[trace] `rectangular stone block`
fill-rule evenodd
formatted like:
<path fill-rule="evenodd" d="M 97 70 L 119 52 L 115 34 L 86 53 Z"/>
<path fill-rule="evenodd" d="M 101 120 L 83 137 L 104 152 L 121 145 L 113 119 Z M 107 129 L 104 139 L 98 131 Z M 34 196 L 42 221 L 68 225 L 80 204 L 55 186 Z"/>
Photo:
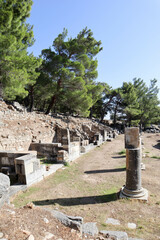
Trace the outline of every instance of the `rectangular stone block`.
<path fill-rule="evenodd" d="M 33 172 L 33 163 L 31 162 L 25 165 L 25 174 L 27 175 Z"/>
<path fill-rule="evenodd" d="M 8 157 L 1 157 L 1 164 L 4 165 L 10 165 L 10 163 Z"/>
<path fill-rule="evenodd" d="M 125 128 L 125 148 L 128 149 L 140 148 L 140 141 L 139 128 L 137 127 L 132 127 L 128 128 Z"/>
<path fill-rule="evenodd" d="M 89 145 L 89 140 L 88 139 L 86 140 L 82 140 L 81 143 L 82 146 L 86 146 Z"/>

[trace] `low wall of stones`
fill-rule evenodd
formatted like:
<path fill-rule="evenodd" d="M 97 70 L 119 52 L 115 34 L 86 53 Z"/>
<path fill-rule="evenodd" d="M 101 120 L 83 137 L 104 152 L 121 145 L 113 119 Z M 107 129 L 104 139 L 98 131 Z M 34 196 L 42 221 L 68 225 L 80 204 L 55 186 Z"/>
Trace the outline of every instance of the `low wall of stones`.
<path fill-rule="evenodd" d="M 30 113 L 26 112 L 18 112 L 13 106 L 9 105 L 2 101 L 0 101 L 0 150 L 2 151 L 6 150 L 6 151 L 10 150 L 11 151 L 27 151 L 29 148 L 31 142 L 37 142 L 42 141 L 47 143 L 48 142 L 52 142 L 54 137 L 55 132 L 54 129 L 55 121 L 49 116 L 47 116 L 43 114 L 38 114 L 34 112 Z"/>
<path fill-rule="evenodd" d="M 9 151 L 0 151 L 0 172 L 1 172 L 9 176 L 10 176 L 11 183 L 13 183 L 17 181 L 17 178 L 15 166 L 15 159 L 22 156 L 32 153 L 33 156 L 35 156 L 38 154 L 34 151 L 30 152 L 30 151 L 23 152 Z"/>
<path fill-rule="evenodd" d="M 37 157 L 40 158 L 46 158 L 52 161 L 56 161 L 57 159 L 57 157 L 58 151 L 62 149 L 62 147 L 61 143 L 31 143 L 29 149 L 29 150 L 36 151 L 37 153 Z"/>

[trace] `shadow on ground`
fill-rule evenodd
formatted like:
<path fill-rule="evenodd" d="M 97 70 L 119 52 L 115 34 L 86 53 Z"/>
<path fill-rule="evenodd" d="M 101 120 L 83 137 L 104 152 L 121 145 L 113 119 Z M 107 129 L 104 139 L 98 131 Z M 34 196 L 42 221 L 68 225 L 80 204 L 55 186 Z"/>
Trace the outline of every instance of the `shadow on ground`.
<path fill-rule="evenodd" d="M 47 205 L 51 205 L 58 204 L 62 206 L 71 206 L 80 205 L 97 204 L 104 203 L 108 202 L 115 201 L 118 199 L 118 193 L 115 192 L 115 193 L 103 195 L 97 196 L 78 197 L 72 198 L 65 198 L 49 199 L 38 201 L 36 201 L 32 202 L 36 205 L 40 206 Z"/>
<path fill-rule="evenodd" d="M 155 147 L 153 148 L 160 149 L 160 140 L 157 141 L 158 143 L 152 147 Z"/>
<path fill-rule="evenodd" d="M 90 174 L 104 173 L 106 173 L 119 172 L 124 171 L 127 169 L 125 168 L 117 168 L 115 169 L 106 169 L 98 170 L 86 171 L 83 173 Z"/>
<path fill-rule="evenodd" d="M 112 157 L 113 159 L 126 158 L 126 155 L 122 155 L 124 156 L 118 156 Z"/>

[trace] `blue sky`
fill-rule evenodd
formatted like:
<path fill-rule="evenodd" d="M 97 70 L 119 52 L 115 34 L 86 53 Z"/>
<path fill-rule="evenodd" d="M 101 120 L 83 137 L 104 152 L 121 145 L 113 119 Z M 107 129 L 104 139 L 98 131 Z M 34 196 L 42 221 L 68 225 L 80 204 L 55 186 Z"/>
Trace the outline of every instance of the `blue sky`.
<path fill-rule="evenodd" d="M 98 77 L 97 81 L 106 82 L 114 88 L 120 87 L 124 81 L 129 82 L 136 77 L 141 78 L 149 85 L 151 79 L 156 78 L 158 81 L 158 85 L 160 89 L 160 0 L 33 0 L 33 4 L 31 14 L 28 22 L 33 25 L 34 34 L 36 41 L 33 47 L 30 48 L 30 52 L 33 52 L 37 57 L 41 52 L 41 50 L 50 47 L 53 41 L 64 28 L 68 28 L 68 37 L 74 37 L 86 26 L 93 31 L 94 37 L 102 42 L 103 50 L 97 55 L 98 63 Z"/>

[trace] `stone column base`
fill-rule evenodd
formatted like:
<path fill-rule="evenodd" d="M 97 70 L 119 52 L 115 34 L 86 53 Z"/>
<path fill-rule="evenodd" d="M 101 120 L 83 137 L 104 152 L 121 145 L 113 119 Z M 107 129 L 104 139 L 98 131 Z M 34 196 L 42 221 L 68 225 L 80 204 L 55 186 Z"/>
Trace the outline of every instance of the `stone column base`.
<path fill-rule="evenodd" d="M 124 185 L 120 191 L 119 199 L 120 197 L 120 199 L 125 198 L 133 199 L 134 200 L 138 200 L 144 202 L 148 202 L 148 190 L 147 190 L 143 188 L 139 189 L 141 190 L 128 190 Z"/>

